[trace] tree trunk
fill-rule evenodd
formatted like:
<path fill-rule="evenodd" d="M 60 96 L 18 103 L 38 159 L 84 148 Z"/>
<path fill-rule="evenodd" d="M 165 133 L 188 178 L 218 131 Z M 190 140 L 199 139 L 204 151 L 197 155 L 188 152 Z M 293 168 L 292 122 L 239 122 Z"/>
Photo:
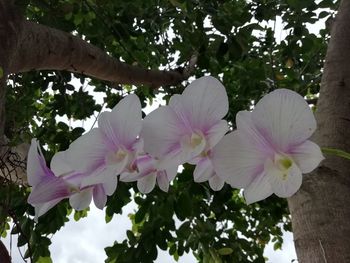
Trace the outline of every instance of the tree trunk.
<path fill-rule="evenodd" d="M 11 258 L 5 246 L 1 240 L 0 241 L 0 262 L 3 263 L 11 263 Z"/>
<path fill-rule="evenodd" d="M 304 180 L 300 191 L 294 196 L 288 200 L 292 219 L 292 223 L 298 262 L 303 263 L 307 262 L 346 263 L 350 262 L 350 161 L 334 156 L 327 156 L 326 160 L 322 162 L 321 166 L 312 173 L 304 176 Z M 316 117 L 318 124 L 318 129 L 312 139 L 321 146 L 335 148 L 350 152 L 350 20 L 350 1 L 344 0 L 340 5 L 336 19 L 332 27 L 331 38 L 327 52 L 319 99 L 317 106 Z"/>

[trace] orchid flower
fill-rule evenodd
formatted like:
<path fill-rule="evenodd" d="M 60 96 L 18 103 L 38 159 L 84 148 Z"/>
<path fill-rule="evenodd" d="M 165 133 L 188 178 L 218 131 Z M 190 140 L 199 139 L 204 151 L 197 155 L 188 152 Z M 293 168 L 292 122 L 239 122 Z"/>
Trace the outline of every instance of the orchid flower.
<path fill-rule="evenodd" d="M 92 197 L 97 208 L 103 209 L 107 201 L 107 197 L 113 194 L 116 189 L 117 185 L 117 179 L 113 177 L 108 178 L 106 182 L 104 183 L 87 186 L 82 187 L 82 183 L 86 176 L 87 175 L 75 171 L 70 167 L 67 158 L 66 152 L 57 152 L 53 157 L 50 165 L 53 172 L 61 178 L 63 178 L 65 182 L 71 186 L 72 191 L 69 197 L 69 201 L 71 206 L 76 210 L 81 210 L 85 209 L 91 204 Z"/>
<path fill-rule="evenodd" d="M 63 159 L 63 152 L 56 153 L 50 162 L 51 170 L 47 167 L 39 145 L 36 139 L 33 139 L 31 145 L 28 155 L 27 166 L 28 183 L 32 186 L 32 191 L 28 198 L 28 202 L 34 206 L 35 210 L 35 221 L 62 200 L 68 197 L 72 207 L 77 210 L 81 210 L 87 208 L 89 205 L 93 196 L 95 204 L 98 208 L 103 209 L 107 200 L 107 195 L 111 195 L 115 191 L 117 180 L 115 179 L 105 183 L 86 187 L 80 187 L 81 182 L 86 175 L 73 171 Z"/>
<path fill-rule="evenodd" d="M 195 182 L 199 183 L 203 182 L 208 181 L 210 186 L 214 191 L 218 191 L 221 190 L 225 183 L 224 179 L 218 176 L 215 171 L 212 162 L 212 152 L 210 151 L 209 150 L 207 156 L 201 158 L 198 162 L 196 166 L 193 174 Z"/>
<path fill-rule="evenodd" d="M 164 169 L 159 168 L 160 161 L 152 157 L 148 154 L 142 154 L 137 157 L 133 166 L 135 167 L 133 172 L 127 172 L 120 175 L 120 181 L 129 182 L 133 181 L 137 181 L 137 186 L 140 192 L 146 194 L 152 191 L 155 186 L 156 182 L 161 190 L 165 192 L 168 192 L 170 182 L 174 179 L 177 173 L 178 165 Z"/>
<path fill-rule="evenodd" d="M 273 193 L 280 197 L 290 197 L 300 188 L 302 181 L 302 173 L 308 173 L 315 169 L 324 158 L 318 145 L 308 140 L 316 128 L 316 121 L 311 110 L 303 97 L 292 91 L 284 89 L 279 89 L 268 94 L 259 101 L 252 112 L 244 111 L 239 112 L 236 117 L 237 130 L 225 136 L 212 150 L 214 168 L 217 174 L 233 187 L 238 188 L 244 188 L 244 196 L 248 204 L 267 198 Z"/>
<path fill-rule="evenodd" d="M 112 177 L 116 180 L 118 174 L 128 170 L 136 155 L 142 146 L 142 140 L 138 139 L 139 134 L 142 126 L 141 105 L 139 99 L 134 93 L 124 98 L 115 106 L 111 112 L 103 112 L 98 120 L 98 128 L 94 128 L 89 132 L 82 136 L 72 143 L 66 153 L 71 167 L 76 171 L 83 173 L 88 174 L 81 183 L 81 187 L 99 184 L 103 184 L 110 181 Z"/>
<path fill-rule="evenodd" d="M 226 121 L 221 119 L 228 113 L 228 100 L 225 88 L 219 81 L 212 77 L 206 76 L 193 81 L 184 91 L 181 95 L 176 95 L 172 96 L 168 106 L 161 107 L 152 112 L 145 118 L 141 135 L 144 140 L 144 150 L 151 155 L 160 160 L 160 168 L 173 167 L 188 162 L 195 164 L 199 163 L 201 159 L 206 158 L 208 153 L 218 142 L 228 130 L 228 126 Z"/>
<path fill-rule="evenodd" d="M 37 221 L 40 216 L 44 214 L 62 200 L 70 196 L 71 192 L 69 185 L 61 178 L 54 175 L 53 171 L 48 168 L 47 166 L 38 142 L 36 139 L 32 139 L 30 148 L 28 153 L 27 166 L 27 172 L 28 182 L 31 187 L 32 185 L 32 190 L 28 198 L 28 202 L 35 208 L 35 220 Z"/>

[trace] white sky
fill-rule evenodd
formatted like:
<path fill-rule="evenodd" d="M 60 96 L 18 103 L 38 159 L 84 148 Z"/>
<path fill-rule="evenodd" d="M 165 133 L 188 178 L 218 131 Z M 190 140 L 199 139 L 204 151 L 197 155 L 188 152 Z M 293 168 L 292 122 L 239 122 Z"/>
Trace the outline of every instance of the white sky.
<path fill-rule="evenodd" d="M 126 237 L 126 230 L 131 229 L 131 223 L 127 215 L 134 212 L 137 207 L 133 202 L 124 207 L 122 215 L 115 215 L 109 224 L 105 224 L 105 215 L 104 211 L 98 209 L 92 204 L 90 207 L 91 210 L 88 216 L 76 222 L 72 216 L 65 226 L 52 237 L 52 243 L 50 247 L 51 256 L 54 263 L 96 263 L 103 262 L 106 258 L 104 248 L 108 246 L 112 246 L 114 241 L 123 241 Z M 274 251 L 272 244 L 269 244 L 265 250 L 265 256 L 269 258 L 268 263 L 287 263 L 296 258 L 292 235 L 291 233 L 284 233 L 284 243 L 282 250 Z M 155 263 L 161 263 L 165 262 L 169 263 L 176 262 L 167 252 L 159 250 L 158 257 Z M 19 263 L 23 261 L 16 247 L 17 240 L 16 236 L 13 236 L 12 255 L 14 263 Z M 192 254 L 186 254 L 179 259 L 178 263 L 197 262 Z M 9 238 L 6 238 L 4 242 L 6 247 L 10 247 Z"/>

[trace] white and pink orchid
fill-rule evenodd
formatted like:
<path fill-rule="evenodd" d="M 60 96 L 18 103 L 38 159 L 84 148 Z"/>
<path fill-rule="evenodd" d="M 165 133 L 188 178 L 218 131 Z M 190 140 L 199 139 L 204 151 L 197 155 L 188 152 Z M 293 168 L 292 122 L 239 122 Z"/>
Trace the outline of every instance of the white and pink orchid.
<path fill-rule="evenodd" d="M 280 89 L 272 92 L 260 100 L 252 112 L 244 111 L 239 112 L 236 117 L 237 130 L 225 136 L 219 144 L 213 150 L 213 162 L 216 173 L 234 188 L 244 188 L 244 195 L 247 203 L 252 203 L 266 198 L 273 193 L 280 197 L 290 197 L 300 188 L 302 181 L 302 173 L 308 173 L 315 169 L 324 158 L 319 147 L 308 139 L 316 129 L 316 122 L 312 112 L 305 100 L 298 94 L 292 91 L 284 89 Z"/>
<path fill-rule="evenodd" d="M 187 162 L 201 166 L 196 173 L 195 179 L 201 177 L 203 182 L 214 175 L 206 170 L 201 160 L 206 159 L 210 150 L 215 146 L 228 130 L 228 126 L 226 121 L 221 119 L 228 113 L 228 100 L 225 88 L 218 80 L 212 77 L 206 76 L 193 81 L 184 91 L 181 95 L 173 95 L 170 100 L 169 105 L 161 107 L 152 112 L 145 118 L 141 135 L 144 139 L 144 150 L 161 161 L 160 167 L 164 168 L 172 166 L 180 165 Z"/>
<path fill-rule="evenodd" d="M 86 187 L 81 187 L 81 183 L 86 175 L 72 170 L 64 160 L 64 153 L 60 152 L 54 155 L 51 162 L 51 170 L 46 165 L 45 160 L 41 151 L 40 146 L 36 139 L 32 139 L 31 146 L 28 155 L 28 162 L 27 169 L 28 183 L 32 186 L 32 190 L 28 198 L 28 202 L 34 206 L 35 210 L 35 221 L 62 200 L 68 197 L 72 207 L 77 210 L 82 210 L 88 207 L 93 197 L 96 207 L 103 209 L 107 200 L 107 195 L 112 195 L 116 188 L 117 180 L 115 179 L 109 181 L 103 184 L 99 184 Z"/>
<path fill-rule="evenodd" d="M 28 203 L 34 206 L 35 210 L 35 220 L 37 221 L 38 217 L 44 214 L 58 203 L 65 198 L 69 197 L 71 193 L 69 186 L 63 179 L 54 175 L 54 174 L 47 166 L 38 142 L 36 139 L 32 139 L 27 159 L 27 174 L 28 182 L 32 187 L 32 191 L 28 198 Z"/>
<path fill-rule="evenodd" d="M 165 192 L 168 192 L 170 182 L 174 179 L 177 173 L 178 165 L 164 169 L 159 168 L 160 161 L 154 158 L 148 154 L 142 153 L 137 157 L 132 165 L 130 170 L 121 174 L 120 177 L 120 181 L 125 182 L 132 182 L 137 181 L 138 190 L 142 193 L 146 194 L 150 192 L 154 189 L 156 182 L 161 190 Z"/>
<path fill-rule="evenodd" d="M 139 99 L 136 95 L 132 94 L 124 98 L 115 106 L 111 112 L 103 112 L 98 120 L 98 128 L 93 129 L 79 138 L 71 144 L 69 148 L 66 152 L 70 166 L 76 171 L 87 174 L 86 178 L 82 181 L 82 187 L 86 186 L 106 183 L 112 178 L 117 179 L 117 176 L 123 172 L 128 170 L 137 154 L 142 148 L 142 141 L 138 138 L 142 125 L 141 105 Z"/>
<path fill-rule="evenodd" d="M 324 158 L 319 147 L 308 139 L 316 129 L 316 122 L 312 112 L 303 98 L 295 92 L 285 89 L 275 90 L 259 101 L 252 112 L 244 111 L 239 112 L 236 117 L 237 130 L 225 135 L 228 130 L 227 122 L 222 118 L 228 113 L 228 100 L 225 88 L 219 81 L 212 77 L 203 77 L 192 82 L 181 95 L 172 96 L 168 106 L 161 107 L 152 112 L 142 121 L 141 105 L 138 97 L 133 94 L 126 97 L 117 104 L 111 112 L 103 112 L 98 120 L 98 126 L 72 143 L 67 151 L 58 153 L 52 158 L 50 170 L 46 165 L 37 140 L 33 139 L 29 153 L 27 170 L 29 183 L 33 188 L 27 201 L 35 207 L 36 219 L 42 215 L 64 198 L 68 198 L 72 207 L 78 210 L 87 208 L 93 199 L 96 206 L 101 209 L 105 206 L 108 196 L 112 195 L 116 188 L 118 179 L 125 182 L 137 181 L 138 190 L 143 193 L 150 193 L 157 183 L 161 190 L 167 192 L 171 181 L 176 177 L 178 166 L 187 162 L 196 165 L 194 172 L 194 182 L 209 181 L 210 188 L 217 191 L 223 187 L 225 182 L 236 188 L 244 188 L 244 196 L 248 204 L 267 198 L 273 193 L 281 197 L 290 197 L 301 187 L 302 174 L 310 172 L 317 167 Z"/>

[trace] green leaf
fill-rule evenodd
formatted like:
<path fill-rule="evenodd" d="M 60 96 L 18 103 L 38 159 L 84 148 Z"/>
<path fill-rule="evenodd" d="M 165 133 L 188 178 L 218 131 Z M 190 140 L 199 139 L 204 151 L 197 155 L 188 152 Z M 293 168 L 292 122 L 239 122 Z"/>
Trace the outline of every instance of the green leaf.
<path fill-rule="evenodd" d="M 226 247 L 219 249 L 218 252 L 220 255 L 225 255 L 223 256 L 229 255 L 233 253 L 233 249 L 228 247 Z"/>
<path fill-rule="evenodd" d="M 350 160 L 350 153 L 344 151 L 339 149 L 332 148 L 322 147 L 322 152 L 325 154 L 338 156 L 343 158 L 348 159 Z"/>
<path fill-rule="evenodd" d="M 52 259 L 49 257 L 39 257 L 39 259 L 35 262 L 40 263 L 52 263 Z"/>

